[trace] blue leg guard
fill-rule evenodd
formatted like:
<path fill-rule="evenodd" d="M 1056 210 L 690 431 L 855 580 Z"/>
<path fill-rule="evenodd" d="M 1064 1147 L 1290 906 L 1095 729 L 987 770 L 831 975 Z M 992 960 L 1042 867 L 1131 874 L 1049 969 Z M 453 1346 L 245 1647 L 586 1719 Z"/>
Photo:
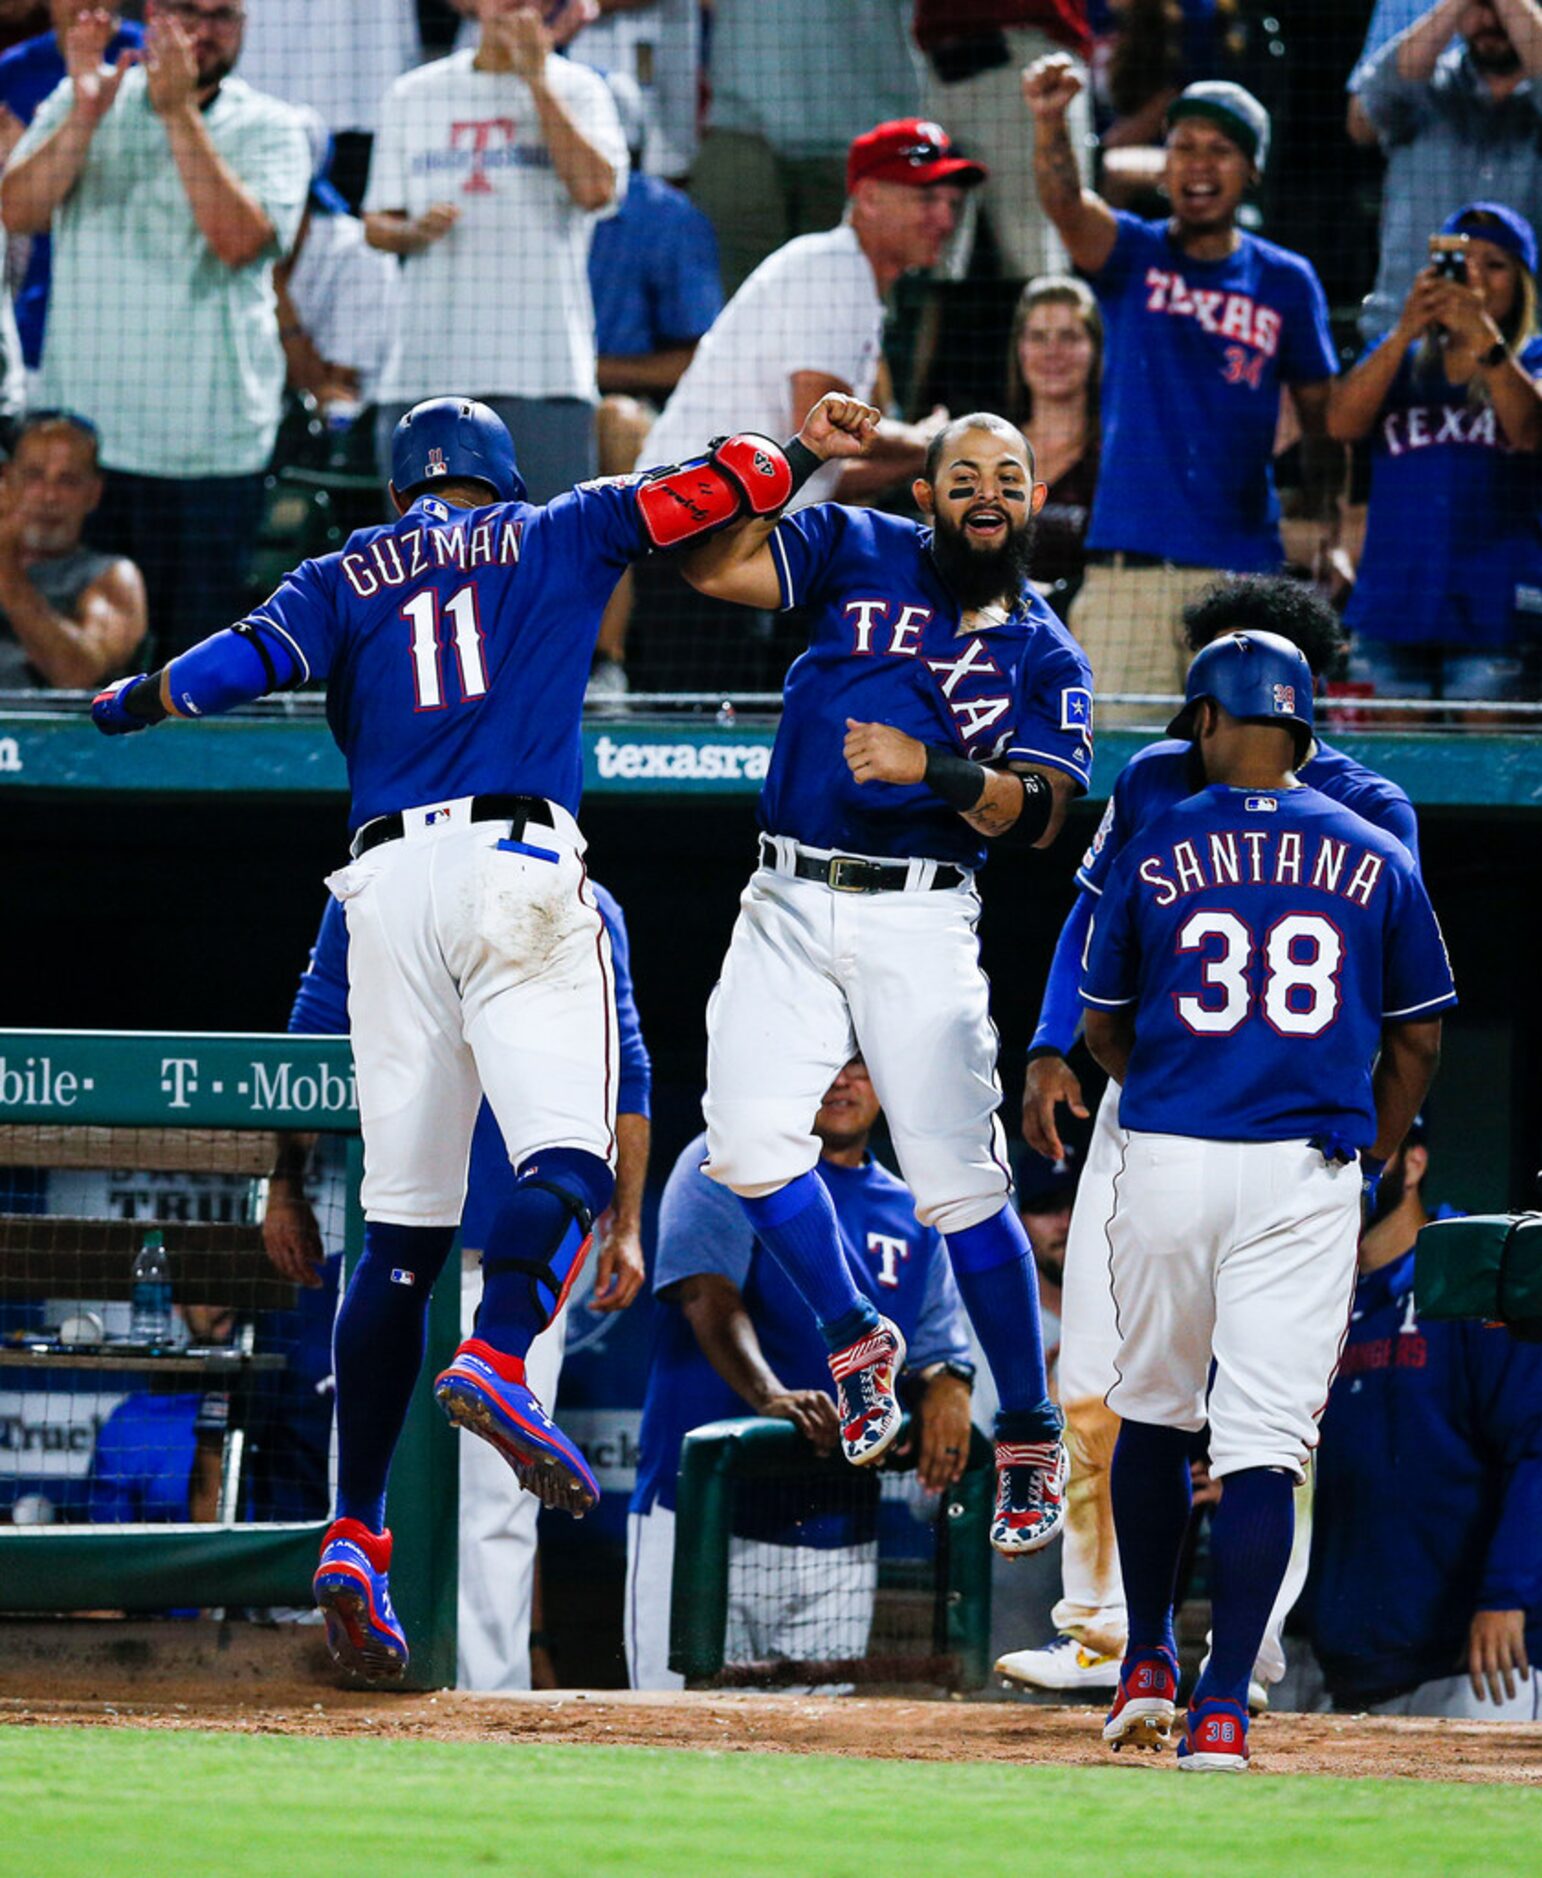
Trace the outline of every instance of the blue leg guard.
<path fill-rule="evenodd" d="M 538 1152 L 519 1169 L 514 1192 L 493 1219 L 483 1251 L 484 1290 L 476 1321 L 475 1335 L 498 1351 L 523 1358 L 534 1338 L 554 1320 L 581 1268 L 591 1240 L 593 1224 L 609 1203 L 614 1187 L 614 1175 L 603 1160 L 582 1150 L 559 1148 Z"/>

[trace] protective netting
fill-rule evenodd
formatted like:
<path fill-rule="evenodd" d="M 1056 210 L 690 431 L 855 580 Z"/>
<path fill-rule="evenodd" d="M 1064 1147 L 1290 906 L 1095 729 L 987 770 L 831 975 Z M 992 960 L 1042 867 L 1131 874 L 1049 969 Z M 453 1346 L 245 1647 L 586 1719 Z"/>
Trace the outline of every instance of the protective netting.
<path fill-rule="evenodd" d="M 1414 702 L 1394 725 L 1490 727 L 1542 691 L 1536 216 L 1542 209 L 1529 6 L 1427 7 L 1409 0 L 874 0 L 557 0 L 165 0 L 142 51 L 138 0 L 80 37 L 75 86 L 56 36 L 78 9 L 39 1 L 3 8 L 0 92 L 15 329 L 1 334 L 0 424 L 66 412 L 26 453 L 60 453 L 68 513 L 33 514 L 39 463 L 6 483 L 29 541 L 24 583 L 71 618 L 105 577 L 113 617 L 82 646 L 49 631 L 12 574 L 0 583 L 0 690 L 86 687 L 179 650 L 260 600 L 295 564 L 385 516 L 391 425 L 415 399 L 452 392 L 487 399 L 510 424 L 531 498 L 544 502 L 581 479 L 678 461 L 738 427 L 791 435 L 820 391 L 845 386 L 881 405 L 888 423 L 875 460 L 804 493 L 914 514 L 913 483 L 943 413 L 991 409 L 1024 427 L 1049 490 L 1031 560 L 1034 581 L 1083 642 L 1104 698 L 1178 691 L 1187 654 L 1178 615 L 1221 574 L 1288 568 L 1341 614 L 1348 643 L 1323 650 L 1318 676 L 1373 724 L 1388 698 Z M 649 694 L 773 692 L 805 639 L 803 616 L 703 601 L 661 560 L 622 580 L 606 613 L 590 702 L 614 714 Z M 27 167 L 72 112 L 95 126 L 69 188 L 52 194 Z M 1067 62 L 1057 97 L 1025 100 L 1022 74 L 1045 57 Z M 105 571 L 101 554 L 140 568 L 148 612 Z M 223 173 L 185 136 L 189 97 Z M 885 122 L 909 127 L 854 159 L 852 143 Z M 1204 109 L 1171 112 L 1194 83 L 1212 87 Z M 1077 229 L 1074 183 L 1101 205 Z"/>
<path fill-rule="evenodd" d="M 943 1496 L 926 1492 L 913 1473 L 816 1473 L 790 1464 L 786 1470 L 734 1481 L 723 1664 L 712 1683 L 721 1687 L 846 1689 L 879 1685 L 959 1686 L 961 1661 L 950 1639 L 946 1549 L 950 1541 Z"/>
<path fill-rule="evenodd" d="M 256 1131 L 13 1125 L 0 1128 L 0 1519 L 20 1524 L 250 1523 L 324 1518 L 331 1499 L 331 1336 L 344 1231 L 344 1180 L 340 1138 L 320 1137 L 304 1187 L 320 1253 L 317 1287 L 298 1287 L 275 1267 L 264 1245 L 263 1217 L 280 1136 Z"/>

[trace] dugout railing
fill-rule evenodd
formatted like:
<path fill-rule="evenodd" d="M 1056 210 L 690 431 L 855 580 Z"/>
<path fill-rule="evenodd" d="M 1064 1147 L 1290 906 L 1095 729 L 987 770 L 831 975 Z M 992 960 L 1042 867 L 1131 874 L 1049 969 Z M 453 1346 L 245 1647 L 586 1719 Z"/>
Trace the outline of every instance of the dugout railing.
<path fill-rule="evenodd" d="M 362 1249 L 363 1223 L 357 1199 L 362 1162 L 350 1047 L 346 1037 L 0 1030 L 0 1152 L 8 1163 L 78 1166 L 130 1152 L 173 1167 L 190 1140 L 224 1142 L 226 1148 L 200 1163 L 245 1167 L 256 1176 L 283 1133 L 343 1136 L 347 1165 L 342 1254 L 349 1268 Z M 73 1612 L 306 1607 L 324 1522 L 246 1524 L 224 1503 L 218 1521 L 199 1524 L 0 1526 L 0 1616 L 65 1615 Z M 455 1678 L 458 1454 L 452 1431 L 432 1403 L 431 1378 L 451 1356 L 459 1336 L 459 1288 L 439 1285 L 430 1306 L 427 1358 L 393 1469 L 387 1517 L 395 1536 L 392 1598 L 414 1644 L 408 1687 L 452 1686 Z M 146 1222 L 67 1220 L 41 1211 L 0 1214 L 0 1296 L 15 1299 L 50 1283 L 90 1297 L 127 1295 L 136 1238 Z M 261 1252 L 259 1226 L 165 1225 L 175 1302 L 205 1302 L 237 1285 L 284 1289 Z M 41 1354 L 18 1334 L 0 1344 L 0 1378 L 28 1364 L 42 1369 L 114 1364 L 112 1355 Z M 236 1353 L 226 1383 L 239 1390 L 243 1357 Z"/>
<path fill-rule="evenodd" d="M 923 1604 L 919 1634 L 903 1649 L 877 1640 L 861 1656 L 832 1658 L 828 1654 L 726 1663 L 733 1544 L 741 1494 L 762 1499 L 776 1487 L 823 1487 L 835 1495 L 877 1482 L 867 1470 L 854 1470 L 838 1453 L 821 1457 L 789 1422 L 745 1417 L 706 1424 L 685 1436 L 677 1490 L 668 1664 L 692 1686 L 882 1685 L 924 1683 L 959 1691 L 983 1688 L 990 1677 L 991 1575 L 990 1523 L 995 1483 L 992 1445 L 973 1429 L 965 1472 L 936 1505 L 930 1559 L 920 1572 L 910 1560 L 891 1564 L 880 1545 L 876 1604 L 895 1596 Z M 882 1471 L 890 1476 L 913 1474 L 915 1462 L 908 1421 Z"/>

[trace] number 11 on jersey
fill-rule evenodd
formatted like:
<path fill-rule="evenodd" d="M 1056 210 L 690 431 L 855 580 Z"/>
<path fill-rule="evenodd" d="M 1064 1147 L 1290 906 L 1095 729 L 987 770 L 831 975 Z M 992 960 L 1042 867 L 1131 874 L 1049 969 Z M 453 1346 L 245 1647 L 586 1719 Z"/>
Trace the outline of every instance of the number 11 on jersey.
<path fill-rule="evenodd" d="M 400 615 L 410 626 L 410 647 L 417 711 L 440 710 L 446 702 L 443 685 L 440 595 L 429 588 L 417 594 L 400 609 Z M 475 584 L 458 589 L 442 609 L 451 626 L 451 640 L 458 669 L 461 702 L 471 702 L 487 694 L 488 684 Z"/>

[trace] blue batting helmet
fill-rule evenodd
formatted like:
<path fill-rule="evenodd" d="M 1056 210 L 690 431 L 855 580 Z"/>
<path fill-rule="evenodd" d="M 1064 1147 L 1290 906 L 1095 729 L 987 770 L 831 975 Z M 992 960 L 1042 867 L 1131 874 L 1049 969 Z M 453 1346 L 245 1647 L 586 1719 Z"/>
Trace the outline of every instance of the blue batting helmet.
<path fill-rule="evenodd" d="M 426 493 L 437 479 L 471 479 L 487 484 L 496 500 L 525 500 L 526 487 L 517 467 L 513 441 L 505 424 L 489 406 L 470 398 L 441 397 L 417 403 L 399 420 L 392 437 L 391 482 L 400 496 Z"/>
<path fill-rule="evenodd" d="M 1296 735 L 1298 757 L 1305 749 L 1313 733 L 1313 677 L 1305 656 L 1291 641 L 1277 634 L 1248 629 L 1219 636 L 1193 659 L 1187 675 L 1184 705 L 1168 726 L 1168 735 L 1193 741 L 1198 705 L 1205 699 L 1213 700 L 1236 718 L 1280 723 L 1291 727 Z"/>

